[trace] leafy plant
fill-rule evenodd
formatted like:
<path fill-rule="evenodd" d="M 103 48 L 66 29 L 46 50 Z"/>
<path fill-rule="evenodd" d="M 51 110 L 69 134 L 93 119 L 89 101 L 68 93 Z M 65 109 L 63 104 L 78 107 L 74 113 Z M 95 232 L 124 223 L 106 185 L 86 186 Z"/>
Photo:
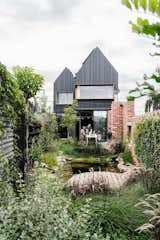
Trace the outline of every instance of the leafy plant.
<path fill-rule="evenodd" d="M 74 100 L 72 105 L 66 108 L 65 108 L 64 112 L 65 112 L 63 116 L 62 117 L 62 127 L 67 127 L 67 132 L 69 138 L 70 136 L 70 132 L 75 128 L 75 124 L 79 121 L 79 116 L 78 118 L 76 109 L 78 105 L 77 100 Z"/>
<path fill-rule="evenodd" d="M 46 152 L 48 153 L 44 153 L 42 157 L 42 163 L 43 161 L 46 165 L 47 163 L 47 166 L 51 168 L 58 165 L 57 161 L 57 157 L 56 153 L 52 152 Z"/>
<path fill-rule="evenodd" d="M 33 68 L 29 67 L 25 67 L 15 66 L 17 67 L 13 67 L 13 73 L 15 78 L 19 85 L 20 90 L 23 92 L 24 97 L 26 101 L 27 102 L 30 98 L 35 96 L 38 91 L 41 90 L 44 79 L 43 78 L 40 74 L 35 73 L 35 71 Z"/>
<path fill-rule="evenodd" d="M 43 82 L 43 78 L 40 74 L 36 74 L 34 69 L 30 67 L 23 67 L 17 66 L 13 68 L 13 75 L 15 79 L 15 80 L 18 84 L 19 88 L 22 92 L 25 103 L 25 107 L 23 108 L 23 112 L 21 115 L 21 123 L 23 131 L 23 132 L 22 141 L 24 141 L 24 144 L 22 148 L 23 154 L 23 162 L 24 162 L 23 166 L 24 166 L 22 170 L 23 176 L 27 173 L 28 173 L 31 167 L 31 163 L 29 159 L 29 114 L 30 110 L 29 105 L 29 99 L 33 97 L 35 97 L 36 93 L 41 89 Z"/>
<path fill-rule="evenodd" d="M 131 21 L 130 22 L 133 31 L 144 36 L 144 35 L 152 39 L 153 39 L 153 45 L 157 48 L 155 49 L 159 49 L 160 45 L 160 23 L 159 19 L 160 13 L 160 1 L 158 0 L 122 0 L 122 4 L 123 4 L 129 8 L 129 9 L 136 10 L 141 14 L 142 12 L 147 15 L 146 16 L 145 20 L 138 16 L 136 23 Z M 154 81 L 155 84 L 160 83 L 160 72 L 158 67 L 155 72 L 150 76 L 144 75 L 144 79 L 145 81 L 141 84 L 137 83 L 137 87 L 129 92 L 130 96 L 128 98 L 129 101 L 133 101 L 135 99 L 143 96 L 147 96 L 147 99 L 145 109 L 146 112 L 153 110 L 155 110 L 160 109 L 160 94 L 158 89 L 154 85 L 149 82 L 150 80 Z M 156 21 L 151 22 L 149 18 L 150 14 L 151 15 L 156 19 L 157 19 L 157 23 Z M 154 56 L 160 56 L 160 52 L 159 51 L 152 54 L 150 55 Z"/>
<path fill-rule="evenodd" d="M 135 150 L 138 160 L 139 160 L 144 164 L 147 169 L 147 171 L 145 175 L 144 176 L 144 183 L 146 187 L 149 192 L 154 193 L 159 192 L 160 188 L 160 119 L 155 117 L 156 118 L 149 118 L 144 120 L 138 121 L 135 127 L 134 132 L 134 136 Z"/>
<path fill-rule="evenodd" d="M 125 142 L 124 146 L 124 150 L 121 155 L 123 160 L 124 160 L 125 163 L 132 163 L 132 155 L 130 150 L 127 144 Z"/>
<path fill-rule="evenodd" d="M 144 193 L 142 185 L 138 184 L 130 186 L 124 189 L 119 192 L 116 192 L 111 195 L 98 195 L 94 194 L 87 196 L 90 200 L 90 209 L 89 213 L 90 217 L 88 224 L 88 232 L 94 233 L 99 226 L 102 230 L 103 236 L 108 237 L 113 240 L 126 239 L 144 239 L 148 240 L 147 235 L 140 235 L 135 232 L 135 230 L 138 226 L 143 224 L 147 220 L 146 216 L 142 213 L 140 209 L 134 207 L 140 197 L 142 197 Z M 72 211 L 76 213 L 79 208 L 85 203 L 86 198 L 80 197 L 75 199 Z"/>
<path fill-rule="evenodd" d="M 42 114 L 41 113 L 42 125 L 41 133 L 39 137 L 39 142 L 44 152 L 45 151 L 49 151 L 54 150 L 54 142 L 57 137 L 57 122 L 56 117 L 55 115 L 50 113 L 51 112 L 46 112 Z"/>
<path fill-rule="evenodd" d="M 39 146 L 33 146 L 35 147 L 30 147 L 29 150 L 29 158 L 32 163 L 36 162 L 34 161 L 40 162 L 42 159 L 42 148 Z"/>
<path fill-rule="evenodd" d="M 14 127 L 17 122 L 19 115 L 22 113 L 24 105 L 24 100 L 22 91 L 19 89 L 19 85 L 18 84 L 15 80 L 13 76 L 1 62 L 0 64 L 0 136 L 2 137 L 4 133 L 4 129 L 2 128 L 3 118 L 9 118 L 10 120 L 10 126 L 13 127 Z"/>
<path fill-rule="evenodd" d="M 149 195 L 150 194 L 145 195 L 145 199 L 140 201 L 138 204 L 135 205 L 138 207 L 142 207 L 140 208 L 144 209 L 143 214 L 144 214 L 150 217 L 149 218 L 148 222 L 142 225 L 136 229 L 137 231 L 141 233 L 142 232 L 149 232 L 151 236 L 151 239 L 159 240 L 160 238 L 160 193 L 155 193 L 157 194 Z"/>
<path fill-rule="evenodd" d="M 89 211 L 90 205 L 90 199 L 86 200 L 84 204 L 79 208 L 73 216 L 70 211 L 70 209 L 72 206 L 72 202 L 69 196 L 65 195 L 63 191 L 63 185 L 59 183 L 58 184 L 56 179 L 52 180 L 46 176 L 44 176 L 44 173 L 33 179 L 34 184 L 29 186 L 27 190 L 22 187 L 21 192 L 18 197 L 12 195 L 8 204 L 4 204 L 0 206 L 0 239 L 7 240 L 11 240 L 24 239 L 28 240 L 37 239 L 41 240 L 45 239 L 50 240 L 56 239 L 54 240 L 76 240 L 80 239 L 87 240 L 105 240 L 99 228 L 92 235 L 88 230 Z"/>

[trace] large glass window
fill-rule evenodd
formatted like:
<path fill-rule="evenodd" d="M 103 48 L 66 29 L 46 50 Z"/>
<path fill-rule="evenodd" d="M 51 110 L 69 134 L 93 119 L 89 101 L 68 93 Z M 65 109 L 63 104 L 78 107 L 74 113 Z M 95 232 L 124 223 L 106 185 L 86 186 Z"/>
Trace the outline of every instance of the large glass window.
<path fill-rule="evenodd" d="M 105 111 L 94 111 L 93 114 L 94 125 L 94 129 L 98 134 L 98 132 L 102 135 L 102 139 L 105 139 L 106 138 L 107 122 L 107 112 Z"/>
<path fill-rule="evenodd" d="M 77 86 L 76 93 L 76 98 L 79 99 L 83 99 L 81 100 L 86 99 L 113 99 L 113 86 Z"/>
<path fill-rule="evenodd" d="M 57 99 L 56 103 L 59 104 L 72 104 L 73 102 L 73 93 L 57 93 Z"/>

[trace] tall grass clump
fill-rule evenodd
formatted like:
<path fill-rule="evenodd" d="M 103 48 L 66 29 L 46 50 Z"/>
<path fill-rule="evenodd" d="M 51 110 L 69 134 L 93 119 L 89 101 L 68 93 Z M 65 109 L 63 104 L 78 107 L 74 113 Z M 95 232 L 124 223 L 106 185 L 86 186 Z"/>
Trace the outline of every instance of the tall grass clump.
<path fill-rule="evenodd" d="M 148 222 L 147 222 L 136 229 L 139 232 L 149 232 L 150 234 L 150 239 L 159 240 L 160 240 L 160 193 L 156 193 L 158 194 L 151 194 L 153 195 L 148 194 L 136 204 L 137 207 L 141 207 L 142 212 L 149 217 Z"/>
<path fill-rule="evenodd" d="M 88 232 L 95 233 L 96 229 L 100 227 L 104 236 L 106 237 L 109 236 L 111 240 L 128 239 L 144 239 L 148 240 L 148 235 L 140 235 L 135 232 L 135 229 L 141 225 L 144 224 L 147 218 L 139 209 L 134 206 L 138 201 L 138 199 L 142 197 L 144 193 L 143 188 L 141 184 L 136 184 L 127 188 L 111 195 L 90 195 L 89 198 L 91 198 L 90 207 L 90 218 L 88 224 Z M 85 197 L 80 197 L 75 200 L 74 205 L 74 210 L 75 212 L 83 205 L 85 201 Z"/>

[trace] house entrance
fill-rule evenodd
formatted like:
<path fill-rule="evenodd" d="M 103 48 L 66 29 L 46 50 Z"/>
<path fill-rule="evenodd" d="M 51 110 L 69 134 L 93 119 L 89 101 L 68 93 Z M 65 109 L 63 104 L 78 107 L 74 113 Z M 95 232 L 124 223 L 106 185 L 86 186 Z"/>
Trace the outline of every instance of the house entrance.
<path fill-rule="evenodd" d="M 62 121 L 62 116 L 58 116 L 57 118 L 58 128 L 58 134 L 60 138 L 67 138 L 67 128 L 66 127 L 62 127 L 61 125 Z"/>
<path fill-rule="evenodd" d="M 92 130 L 94 126 L 93 125 L 93 111 L 82 111 L 84 112 L 80 112 L 80 120 L 81 118 L 80 125 L 80 129 L 84 127 L 82 126 L 87 127 L 90 123 Z"/>
<path fill-rule="evenodd" d="M 107 112 L 105 111 L 80 111 L 79 114 L 80 120 L 78 125 L 77 126 L 77 135 L 79 139 L 80 133 L 80 131 L 83 127 L 87 128 L 89 124 L 90 126 L 90 127 L 96 134 L 100 134 L 101 135 L 101 139 L 104 140 L 106 139 L 107 125 Z"/>

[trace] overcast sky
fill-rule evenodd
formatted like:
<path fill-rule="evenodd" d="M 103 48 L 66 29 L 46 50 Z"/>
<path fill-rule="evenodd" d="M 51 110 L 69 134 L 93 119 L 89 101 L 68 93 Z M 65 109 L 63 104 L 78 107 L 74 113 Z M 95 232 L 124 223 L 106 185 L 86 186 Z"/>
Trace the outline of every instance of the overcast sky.
<path fill-rule="evenodd" d="M 94 47 L 98 46 L 104 54 L 117 70 L 119 74 L 119 87 L 120 89 L 119 100 L 125 100 L 129 90 L 134 87 L 136 81 L 142 80 L 144 73 L 150 73 L 155 70 L 156 62 L 149 54 L 153 49 L 151 40 L 139 36 L 131 31 L 131 27 L 128 22 L 132 19 L 136 19 L 137 13 L 131 11 L 121 5 L 121 0 L 0 0 L 0 61 L 10 68 L 15 65 L 27 66 L 32 66 L 45 77 L 45 89 L 48 96 L 48 100 L 51 104 L 52 98 L 52 92 L 53 82 L 63 69 L 67 66 L 74 74 L 78 71 L 82 63 Z M 143 109 L 142 99 L 139 104 L 136 104 L 136 112 L 140 113 Z"/>

